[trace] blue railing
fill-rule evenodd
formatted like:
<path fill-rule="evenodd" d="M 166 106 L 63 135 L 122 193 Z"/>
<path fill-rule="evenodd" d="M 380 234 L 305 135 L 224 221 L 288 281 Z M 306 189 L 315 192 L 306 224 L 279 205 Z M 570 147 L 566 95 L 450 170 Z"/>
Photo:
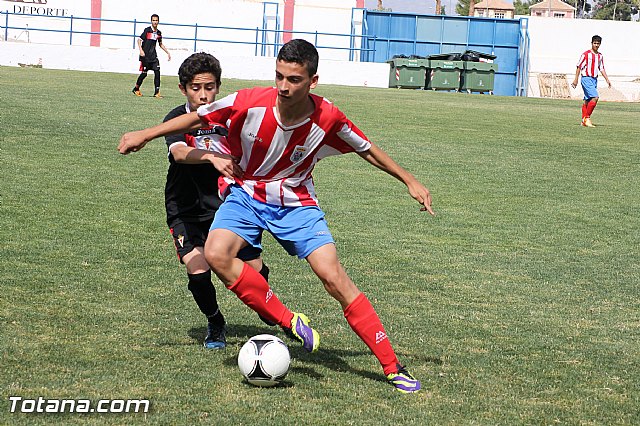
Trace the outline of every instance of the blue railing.
<path fill-rule="evenodd" d="M 530 39 L 528 32 L 528 18 L 521 18 L 522 27 L 521 28 L 518 56 L 518 68 L 520 72 L 517 77 L 518 78 L 516 88 L 516 96 L 528 96 L 529 76 L 529 61 Z"/>
<path fill-rule="evenodd" d="M 167 35 L 162 38 L 167 41 L 171 40 L 189 42 L 194 52 L 208 44 L 219 44 L 242 45 L 253 51 L 253 56 L 268 56 L 272 52 L 274 57 L 282 44 L 283 35 L 288 33 L 295 37 L 304 38 L 314 43 L 316 48 L 336 52 L 347 52 L 349 61 L 358 60 L 374 50 L 363 47 L 364 35 L 321 32 L 310 32 L 281 30 L 277 24 L 275 28 L 250 28 L 168 23 L 162 22 L 162 28 Z M 0 11 L 0 28 L 4 40 L 8 40 L 10 30 L 27 34 L 27 41 L 32 42 L 29 37 L 29 33 L 49 33 L 68 34 L 68 45 L 88 45 L 77 40 L 82 36 L 98 35 L 102 37 L 112 37 L 119 41 L 101 42 L 101 47 L 129 47 L 128 38 L 131 42 L 131 47 L 136 48 L 138 36 L 149 23 L 135 20 L 121 20 L 67 16 L 47 16 L 27 14 L 19 14 L 7 11 Z M 96 32 L 88 30 L 92 21 L 99 21 L 102 27 L 118 27 L 117 31 L 102 31 Z M 224 33 L 225 37 L 213 37 L 205 35 L 217 32 Z M 61 44 L 48 38 L 44 43 Z M 360 46 L 356 46 L 354 39 L 360 39 Z M 167 28 L 173 28 L 179 31 L 172 31 Z M 25 17 L 30 21 L 27 25 Z M 176 37 L 175 33 L 183 33 Z"/>

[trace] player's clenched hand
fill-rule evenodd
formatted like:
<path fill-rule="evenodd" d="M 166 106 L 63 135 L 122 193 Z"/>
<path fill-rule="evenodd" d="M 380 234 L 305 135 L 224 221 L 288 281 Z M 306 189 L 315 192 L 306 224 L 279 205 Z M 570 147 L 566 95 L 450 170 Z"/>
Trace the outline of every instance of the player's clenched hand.
<path fill-rule="evenodd" d="M 435 213 L 431 207 L 432 201 L 431 195 L 428 189 L 418 181 L 414 181 L 408 185 L 408 189 L 411 196 L 418 201 L 421 205 L 420 211 L 427 211 L 433 216 L 435 216 Z"/>
<path fill-rule="evenodd" d="M 212 156 L 210 160 L 213 165 L 224 177 L 231 178 L 242 178 L 244 173 L 241 167 L 237 163 L 234 158 L 228 155 L 222 154 L 217 154 L 214 156 Z"/>
<path fill-rule="evenodd" d="M 131 152 L 135 152 L 143 148 L 148 142 L 144 134 L 144 131 L 136 131 L 125 133 L 121 138 L 118 147 L 118 151 L 122 154 L 127 154 Z"/>

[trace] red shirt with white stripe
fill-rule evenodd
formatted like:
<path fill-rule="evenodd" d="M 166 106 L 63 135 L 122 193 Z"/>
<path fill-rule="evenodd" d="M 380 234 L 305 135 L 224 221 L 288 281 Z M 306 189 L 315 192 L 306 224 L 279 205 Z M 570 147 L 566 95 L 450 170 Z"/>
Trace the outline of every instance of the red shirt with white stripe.
<path fill-rule="evenodd" d="M 580 57 L 577 67 L 581 69 L 581 75 L 589 77 L 598 77 L 599 71 L 604 70 L 603 54 L 599 53 L 595 53 L 591 50 L 586 50 Z"/>
<path fill-rule="evenodd" d="M 198 114 L 204 124 L 225 123 L 229 130 L 228 141 L 232 155 L 241 158 L 239 165 L 244 171 L 243 178 L 234 181 L 256 200 L 270 204 L 288 207 L 318 205 L 312 175 L 313 168 L 319 160 L 328 156 L 354 152 L 364 152 L 371 148 L 371 144 L 364 134 L 336 107 L 325 98 L 310 94 L 316 108 L 310 117 L 293 126 L 285 126 L 280 123 L 276 114 L 277 87 L 241 90 L 215 102 L 198 108 Z"/>

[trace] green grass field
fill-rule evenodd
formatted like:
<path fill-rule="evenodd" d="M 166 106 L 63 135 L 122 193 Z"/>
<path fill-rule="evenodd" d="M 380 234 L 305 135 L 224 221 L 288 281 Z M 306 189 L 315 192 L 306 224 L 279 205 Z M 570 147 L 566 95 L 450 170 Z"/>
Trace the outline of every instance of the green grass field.
<path fill-rule="evenodd" d="M 348 326 L 337 303 L 326 294 L 306 263 L 289 257 L 270 237 L 265 240 L 265 259 L 272 271 L 272 287 L 291 308 L 308 314 L 323 337 L 319 353 L 309 354 L 291 341 L 292 366 L 284 387 L 261 389 L 244 384 L 236 364 L 237 350 L 252 334 L 281 332 L 268 328 L 230 292 L 217 285 L 220 302 L 229 324 L 228 349 L 216 353 L 202 349 L 205 323 L 187 289 L 184 268 L 177 262 L 165 221 L 163 195 L 167 164 L 164 140 L 154 141 L 139 153 L 121 157 L 115 149 L 122 133 L 159 123 L 169 110 L 184 101 L 174 77 L 163 77 L 163 99 L 137 98 L 129 93 L 136 76 L 0 67 L 0 153 L 1 161 L 0 202 L 3 236 L 0 246 L 0 424 L 230 424 L 376 425 L 381 424 L 567 424 L 571 425 L 640 424 L 640 138 L 640 104 L 600 103 L 593 116 L 595 130 L 580 127 L 580 102 L 400 90 L 319 86 L 314 92 L 332 99 L 367 135 L 432 190 L 436 218 L 420 211 L 401 184 L 352 154 L 322 161 L 314 179 L 345 267 L 376 308 L 402 361 L 422 380 L 425 393 L 403 396 L 386 383 L 376 360 Z M 9 395 L 30 399 L 150 399 L 152 406 L 148 414 L 10 414 Z M 223 79 L 222 95 L 256 83 Z M 152 75 L 142 88 L 149 93 Z"/>

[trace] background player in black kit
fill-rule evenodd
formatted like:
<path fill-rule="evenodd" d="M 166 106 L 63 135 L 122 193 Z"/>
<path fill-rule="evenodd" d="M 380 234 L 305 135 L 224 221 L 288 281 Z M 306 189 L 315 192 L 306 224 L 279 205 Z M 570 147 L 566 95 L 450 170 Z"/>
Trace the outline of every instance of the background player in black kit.
<path fill-rule="evenodd" d="M 219 308 L 209 266 L 204 256 L 204 244 L 216 211 L 222 202 L 218 194 L 219 167 L 228 176 L 243 173 L 236 164 L 211 151 L 213 147 L 224 142 L 227 129 L 219 125 L 182 134 L 166 136 L 169 164 L 165 193 L 167 220 L 180 261 L 185 264 L 188 276 L 188 288 L 201 311 L 208 319 L 208 333 L 204 342 L 205 347 L 211 349 L 221 349 L 226 346 L 224 317 Z M 194 53 L 181 64 L 179 71 L 179 88 L 187 99 L 186 103 L 175 108 L 165 117 L 165 121 L 197 109 L 201 105 L 213 102 L 220 88 L 221 68 L 218 60 L 210 54 Z M 259 249 L 248 247 L 237 255 L 268 279 L 268 269 L 262 262 Z"/>
<path fill-rule="evenodd" d="M 156 50 L 156 43 L 163 49 L 168 56 L 168 60 L 171 61 L 171 56 L 168 50 L 164 45 L 162 41 L 162 32 L 158 29 L 159 17 L 156 13 L 151 16 L 151 26 L 145 28 L 138 40 L 140 67 L 141 73 L 138 78 L 135 86 L 132 91 L 137 96 L 143 96 L 140 90 L 140 87 L 146 77 L 149 70 L 154 70 L 154 84 L 155 88 L 153 97 L 162 98 L 159 91 L 160 87 L 160 65 Z"/>

